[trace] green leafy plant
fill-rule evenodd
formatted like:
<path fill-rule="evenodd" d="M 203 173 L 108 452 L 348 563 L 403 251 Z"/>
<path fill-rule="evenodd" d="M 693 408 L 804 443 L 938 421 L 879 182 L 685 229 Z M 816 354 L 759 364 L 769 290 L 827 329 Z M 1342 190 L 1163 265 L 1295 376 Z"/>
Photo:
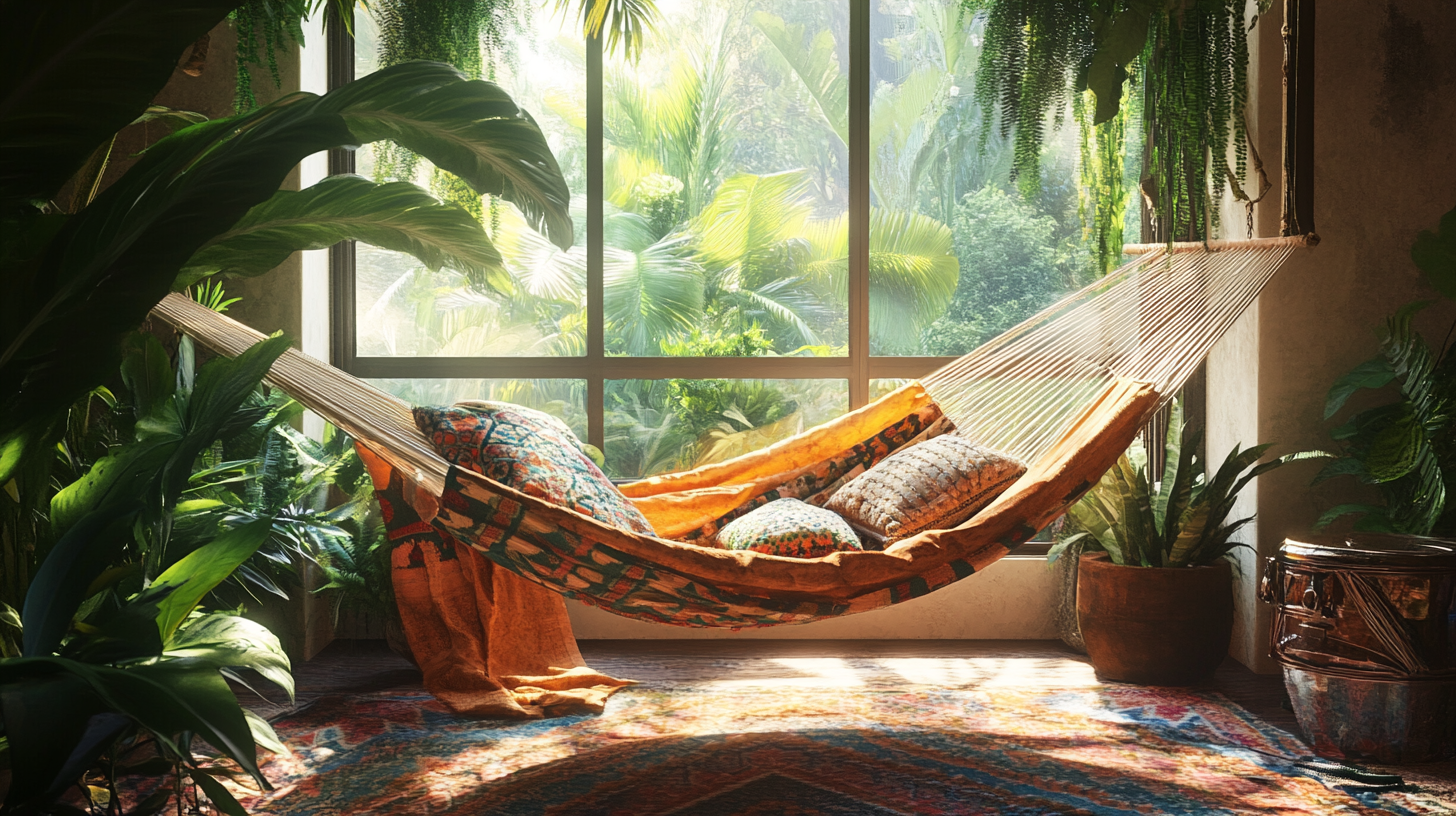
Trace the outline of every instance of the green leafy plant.
<path fill-rule="evenodd" d="M 330 209 L 313 218 L 308 209 L 295 206 L 301 197 L 318 202 L 324 191 L 278 192 L 284 176 L 299 159 L 327 146 L 390 139 L 428 156 L 483 191 L 513 201 L 533 224 L 544 225 L 559 246 L 572 244 L 565 183 L 538 128 L 500 89 L 486 83 L 465 81 L 453 68 L 435 63 L 410 63 L 382 71 L 322 97 L 300 93 L 241 117 L 195 125 L 157 143 L 126 175 L 74 216 L 49 215 L 26 204 L 21 190 L 40 184 L 45 165 L 13 168 L 19 177 L 3 190 L 12 229 L 4 229 L 3 276 L 9 289 L 22 295 L 4 300 L 0 351 L 0 485 L 9 480 L 24 458 L 42 452 L 56 435 L 61 413 L 121 362 L 117 337 L 138 323 L 169 289 L 187 286 L 266 236 L 277 253 L 327 246 L 357 228 L 346 213 L 357 212 L 373 237 L 405 251 L 431 244 L 448 218 L 432 206 L 416 207 L 420 220 L 410 222 L 409 211 L 380 209 L 380 197 L 399 196 L 397 186 L 329 181 Z M 472 224 L 471 243 L 483 248 L 491 246 L 483 230 Z M 465 248 L 454 248 L 450 257 L 467 255 Z M 238 264 L 235 272 L 263 271 Z M 486 277 L 503 286 L 508 279 Z M 464 217 L 450 226 L 464 228 Z"/>
<path fill-rule="evenodd" d="M 242 113 L 258 107 L 252 80 L 252 66 L 266 66 L 275 88 L 282 87 L 278 56 L 289 40 L 301 47 L 305 44 L 302 23 L 333 6 L 337 17 L 347 29 L 352 30 L 352 17 L 355 0 L 241 0 L 230 15 L 237 38 L 236 75 L 234 104 L 235 112 Z M 194 45 L 194 58 L 205 60 L 205 45 L 198 56 L 199 45 Z"/>
<path fill-rule="evenodd" d="M 137 414 L 133 441 L 117 446 L 53 499 L 49 519 L 59 536 L 29 587 L 21 613 L 21 655 L 0 660 L 0 707 L 3 711 L 13 780 L 4 805 L 9 813 L 42 812 L 80 778 L 99 780 L 107 802 L 120 802 L 116 779 L 129 775 L 187 775 L 208 797 L 232 814 L 242 810 L 213 776 L 230 771 L 196 759 L 191 742 L 200 737 L 266 789 L 267 782 L 258 770 L 255 745 L 283 751 L 266 723 L 242 710 L 223 677 L 236 668 L 251 668 L 292 695 L 289 665 L 276 638 L 261 625 L 227 612 L 199 612 L 199 605 L 268 543 L 278 520 L 259 516 L 217 530 L 200 542 L 178 532 L 179 508 L 198 486 L 234 468 L 196 468 L 202 453 L 251 429 L 267 412 L 245 408 L 266 371 L 288 343 L 276 336 L 231 359 L 217 359 L 193 371 L 187 342 L 179 348 L 180 367 L 175 377 L 155 337 L 139 334 L 122 369 Z M 164 805 L 177 786 L 169 785 L 138 808 Z"/>
<path fill-rule="evenodd" d="M 1353 394 L 1365 389 L 1380 389 L 1393 384 L 1399 389 L 1395 400 L 1358 412 L 1329 433 L 1339 443 L 1341 455 L 1316 475 L 1315 484 L 1344 475 L 1378 488 L 1384 504 L 1346 503 L 1329 508 L 1315 524 L 1320 529 L 1346 515 L 1358 515 L 1354 525 L 1357 530 L 1425 535 L 1450 535 L 1456 532 L 1456 515 L 1447 506 L 1448 495 L 1456 488 L 1456 424 L 1452 424 L 1456 401 L 1456 358 L 1445 344 L 1435 352 L 1411 324 L 1416 314 L 1429 305 L 1428 301 L 1405 305 L 1384 323 L 1380 337 L 1380 353 L 1337 380 L 1328 393 L 1324 414 L 1326 420 L 1336 417 Z M 1445 213 L 1436 231 L 1420 231 L 1410 255 L 1431 286 L 1447 298 L 1456 297 L 1456 211 Z"/>
<path fill-rule="evenodd" d="M 1040 160 L 1048 129 L 1060 126 L 1074 101 L 1084 144 L 1112 144 L 1121 135 L 1107 125 L 1125 117 L 1125 96 L 1142 95 L 1143 135 L 1149 147 L 1149 177 L 1141 184 L 1160 229 L 1170 239 L 1205 240 L 1218 222 L 1218 203 L 1227 182 L 1236 187 L 1244 180 L 1248 139 L 1245 124 L 1248 52 L 1244 2 L 1236 0 L 1198 0 L 1173 4 L 1161 0 L 962 0 L 965 12 L 985 14 L 985 45 L 981 53 L 976 95 L 987 119 L 999 114 L 1001 133 L 1015 138 L 1012 172 L 1025 196 L 1041 187 Z M 1124 196 L 1118 168 L 1108 167 L 1092 190 L 1094 202 L 1084 209 L 1090 231 L 1099 238 L 1098 257 L 1104 271 L 1120 250 L 1122 210 L 1113 205 Z M 1261 0 L 1255 19 L 1269 8 L 1269 0 Z M 1226 158 L 1231 146 L 1236 157 L 1232 168 Z"/>
<path fill-rule="evenodd" d="M 1209 480 L 1195 454 L 1202 438 L 1201 430 L 1190 432 L 1184 423 L 1181 404 L 1173 403 L 1161 483 L 1150 483 L 1147 474 L 1147 454 L 1141 442 L 1136 442 L 1081 500 L 1068 509 L 1066 533 L 1048 554 L 1052 562 L 1071 547 L 1105 550 L 1115 565 L 1151 567 L 1190 567 L 1211 564 L 1241 545 L 1232 536 L 1254 517 L 1230 520 L 1237 495 L 1255 478 L 1290 462 L 1327 456 L 1320 452 L 1300 452 L 1258 464 L 1270 444 L 1258 445 L 1242 451 L 1237 444 Z"/>

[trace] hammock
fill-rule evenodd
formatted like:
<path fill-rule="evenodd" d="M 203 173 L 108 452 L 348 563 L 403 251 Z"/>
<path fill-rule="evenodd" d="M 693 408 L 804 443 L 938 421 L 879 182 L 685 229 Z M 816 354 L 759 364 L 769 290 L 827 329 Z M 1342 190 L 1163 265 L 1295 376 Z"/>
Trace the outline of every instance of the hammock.
<path fill-rule="evenodd" d="M 1082 495 L 1130 444 L 1148 418 L 1175 393 L 1296 247 L 1313 242 L 1302 237 L 1245 242 L 1145 247 L 1137 259 L 932 374 L 821 427 L 729 461 L 636 482 L 623 488 L 664 538 L 635 535 L 522 493 L 442 460 L 417 430 L 408 405 L 311 357 L 290 350 L 274 364 L 268 381 L 357 439 L 368 460 L 402 477 L 409 503 L 422 521 L 467 543 L 500 567 L 560 594 L 626 617 L 685 626 L 739 628 L 791 624 L 870 610 L 925 595 L 975 573 L 1023 544 Z M 665 539 L 700 532 L 807 483 L 819 490 L 876 461 L 933 423 L 943 411 L 959 435 L 1031 462 L 1025 476 L 969 521 L 954 529 L 927 531 L 878 551 L 842 552 L 807 561 L 745 551 L 726 551 Z M 220 354 L 236 355 L 264 336 L 174 293 L 154 313 Z"/>

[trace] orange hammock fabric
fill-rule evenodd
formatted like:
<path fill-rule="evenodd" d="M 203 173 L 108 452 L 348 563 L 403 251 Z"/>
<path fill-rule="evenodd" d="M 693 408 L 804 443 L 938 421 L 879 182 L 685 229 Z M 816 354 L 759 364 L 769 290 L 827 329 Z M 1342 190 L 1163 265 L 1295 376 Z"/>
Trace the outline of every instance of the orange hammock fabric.
<path fill-rule="evenodd" d="M 809 560 L 701 547 L 633 534 L 523 494 L 469 471 L 452 468 L 439 498 L 407 479 L 362 443 L 358 447 L 376 486 L 392 541 L 392 577 L 402 622 L 429 691 L 457 713 L 490 718 L 550 717 L 601 710 L 610 694 L 630 683 L 586 668 L 576 647 L 562 597 L 571 597 L 621 615 L 677 625 L 751 627 L 800 622 L 867 610 L 921 596 L 972 574 L 1014 549 L 1079 497 L 1124 450 L 1158 401 L 1155 392 L 1140 383 L 1120 382 L 1108 388 L 1057 446 L 993 504 L 957 529 L 927 532 L 878 552 L 844 552 Z M 655 525 L 699 529 L 778 495 L 779 489 L 851 451 L 862 451 L 858 470 L 933 428 L 939 413 L 922 388 L 912 385 L 809 433 L 728 462 L 636 483 L 626 489 Z M 869 441 L 893 440 L 869 452 Z M 486 556 L 476 559 L 460 541 Z M 775 464 L 794 468 L 774 473 Z"/>
<path fill-rule="evenodd" d="M 291 350 L 276 362 L 268 379 L 355 437 L 385 508 L 392 510 L 393 574 L 402 619 L 430 689 L 455 710 L 485 716 L 549 716 L 575 710 L 599 710 L 607 695 L 625 683 L 590 671 L 574 649 L 562 595 L 626 617 L 683 626 L 741 628 L 799 623 L 874 609 L 919 597 L 977 572 L 1022 544 L 1085 492 L 1128 446 L 1161 397 L 1149 383 L 1113 375 L 1059 433 L 1021 479 L 973 518 L 953 530 L 928 531 L 879 551 L 843 552 L 808 560 L 710 548 L 668 539 L 705 540 L 724 520 L 781 495 L 811 497 L 825 493 L 904 445 L 944 429 L 939 409 L 916 383 L 803 435 L 726 462 L 628 485 L 625 492 L 652 521 L 661 538 L 630 533 L 516 491 L 475 473 L 447 465 L 417 432 L 408 406 L 315 359 Z M 221 353 L 236 354 L 262 339 L 262 335 L 174 294 L 157 309 L 166 319 Z M 472 548 L 485 558 L 463 557 Z"/>
<path fill-rule="evenodd" d="M 551 590 L 627 617 L 683 626 L 741 628 L 796 623 L 873 609 L 917 597 L 973 574 L 1021 545 L 1086 491 L 1126 448 L 1158 401 L 1158 395 L 1146 384 L 1123 380 L 1112 383 L 1062 438 L 1025 476 L 971 520 L 952 530 L 929 531 L 896 543 L 883 551 L 842 552 L 816 559 L 795 559 L 747 551 L 725 551 L 630 533 L 527 495 L 472 472 L 451 467 L 441 496 L 419 489 L 407 489 L 408 498 L 422 522 L 469 545 L 500 566 Z M 731 494 L 738 505 L 784 479 L 761 473 L 765 458 L 761 452 L 674 478 L 655 480 L 631 492 L 649 492 L 657 485 L 695 484 L 695 488 L 658 493 L 640 505 L 652 520 L 708 517 L 732 503 L 723 497 Z M 802 460 L 804 447 L 818 451 L 826 439 L 866 438 L 866 429 L 882 420 L 878 403 L 769 451 L 792 464 Z M 883 403 L 920 405 L 924 393 L 913 386 L 885 397 Z M 750 473 L 748 486 L 712 483 L 724 474 Z"/>

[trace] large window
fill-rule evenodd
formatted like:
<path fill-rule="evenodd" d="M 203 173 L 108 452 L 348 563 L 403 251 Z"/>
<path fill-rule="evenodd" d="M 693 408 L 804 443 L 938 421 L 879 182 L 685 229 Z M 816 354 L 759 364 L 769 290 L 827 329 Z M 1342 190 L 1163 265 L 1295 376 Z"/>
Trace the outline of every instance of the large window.
<path fill-rule="evenodd" d="M 954 0 L 657 0 L 662 19 L 637 61 L 608 57 L 557 16 L 536 9 L 485 55 L 487 70 L 542 126 L 570 185 L 578 245 L 562 252 L 528 227 L 509 203 L 480 199 L 426 163 L 386 148 L 358 152 L 354 170 L 369 177 L 413 180 L 480 214 L 517 284 L 509 297 L 485 294 L 458 272 L 424 270 L 412 258 L 361 246 L 335 249 L 335 363 L 406 399 L 431 405 L 481 397 L 524 403 L 558 415 L 604 453 L 610 476 L 632 478 L 721 460 L 768 444 L 839 415 L 974 348 L 1089 279 L 1092 268 L 1078 215 L 1075 128 L 1047 139 L 1039 185 L 1009 179 L 1010 143 L 973 101 L 980 24 Z M 356 24 L 354 76 L 376 70 L 379 35 L 365 11 Z"/>

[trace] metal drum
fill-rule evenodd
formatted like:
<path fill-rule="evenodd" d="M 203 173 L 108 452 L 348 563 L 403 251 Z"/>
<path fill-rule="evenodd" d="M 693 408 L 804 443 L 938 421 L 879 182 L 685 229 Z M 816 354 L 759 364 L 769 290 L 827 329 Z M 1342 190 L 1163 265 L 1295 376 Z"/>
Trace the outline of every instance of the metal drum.
<path fill-rule="evenodd" d="M 1429 761 L 1456 755 L 1456 541 L 1360 533 L 1341 538 L 1287 539 L 1276 557 L 1267 559 L 1258 595 L 1275 607 L 1271 632 L 1271 655 L 1281 663 L 1296 718 L 1315 751 L 1323 756 L 1397 763 Z"/>

